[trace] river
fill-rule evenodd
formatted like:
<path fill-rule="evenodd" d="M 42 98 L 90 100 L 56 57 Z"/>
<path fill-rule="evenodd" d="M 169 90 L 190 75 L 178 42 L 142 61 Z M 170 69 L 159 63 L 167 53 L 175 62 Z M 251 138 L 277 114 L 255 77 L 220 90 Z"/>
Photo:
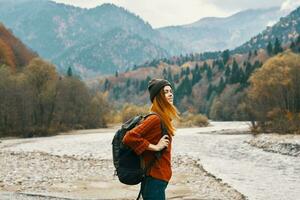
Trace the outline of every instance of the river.
<path fill-rule="evenodd" d="M 247 124 L 240 123 L 237 130 L 235 128 L 237 124 L 229 122 L 212 122 L 216 130 L 212 130 L 208 128 L 200 129 L 183 129 L 179 130 L 177 135 L 174 139 L 174 151 L 178 154 L 193 156 L 196 159 L 200 158 L 200 162 L 206 170 L 218 177 L 246 196 L 249 200 L 291 200 L 300 199 L 300 161 L 299 157 L 295 157 L 266 152 L 260 149 L 250 146 L 246 141 L 250 140 L 253 136 L 249 134 L 217 134 L 223 132 L 220 130 L 229 129 L 231 125 L 234 131 L 246 129 Z"/>
<path fill-rule="evenodd" d="M 178 129 L 173 141 L 173 157 L 187 157 L 199 161 L 206 171 L 220 179 L 244 195 L 250 200 L 293 200 L 300 199 L 300 161 L 299 157 L 295 157 L 267 152 L 252 146 L 247 143 L 253 136 L 248 133 L 249 128 L 249 124 L 245 122 L 211 122 L 211 126 L 203 128 L 186 128 Z M 1 160 L 3 168 L 0 173 L 0 186 L 7 189 L 9 181 L 16 187 L 15 178 L 17 176 L 28 189 L 25 183 L 32 184 L 31 172 L 28 168 L 28 165 L 38 166 L 33 180 L 46 176 L 50 185 L 55 177 L 71 177 L 65 173 L 71 170 L 70 174 L 78 173 L 77 167 L 71 167 L 77 165 L 80 167 L 88 163 L 82 159 L 111 160 L 111 140 L 115 130 L 99 129 L 97 130 L 84 130 L 79 135 L 76 131 L 75 135 L 61 135 L 53 137 L 43 138 L 2 140 L 0 147 L 1 152 L 17 152 L 13 154 L 9 153 L 4 153 L 7 157 Z M 70 160 L 71 166 L 68 171 L 63 171 L 61 175 L 55 175 L 61 169 L 54 170 L 48 170 L 47 174 L 42 169 L 47 167 L 55 161 L 57 166 L 64 168 Z M 101 166 L 93 165 L 87 172 L 94 174 L 101 172 L 98 168 L 105 169 Z M 46 157 L 39 158 L 28 152 L 44 152 Z M 108 177 L 113 173 L 110 165 L 106 166 Z M 25 159 L 24 163 L 12 159 Z M 124 186 L 114 185 L 119 187 L 121 192 Z M 99 193 L 100 189 L 96 188 L 94 193 Z M 81 179 L 84 179 L 87 175 L 83 173 Z M 132 196 L 136 195 L 136 191 L 132 191 Z M 76 164 L 72 164 L 74 161 L 81 163 Z M 31 156 L 27 160 L 27 155 Z"/>

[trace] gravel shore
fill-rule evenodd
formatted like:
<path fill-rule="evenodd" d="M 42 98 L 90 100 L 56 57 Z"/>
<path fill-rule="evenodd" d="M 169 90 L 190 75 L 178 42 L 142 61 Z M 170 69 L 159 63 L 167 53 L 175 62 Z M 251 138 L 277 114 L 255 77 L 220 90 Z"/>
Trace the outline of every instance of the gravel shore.
<path fill-rule="evenodd" d="M 110 143 L 112 134 L 98 133 L 89 133 L 82 135 L 78 134 L 74 135 L 67 135 L 45 138 L 3 140 L 0 144 L 0 199 L 87 199 L 113 199 L 124 200 L 135 199 L 139 190 L 139 186 L 128 186 L 120 183 L 114 175 L 113 177 L 114 170 L 111 158 Z M 168 199 L 178 199 L 193 200 L 200 199 L 241 200 L 246 198 L 229 185 L 205 170 L 201 164 L 201 160 L 193 158 L 183 154 L 179 155 L 173 154 L 173 176 L 167 188 L 167 195 Z"/>
<path fill-rule="evenodd" d="M 253 146 L 263 149 L 265 151 L 287 155 L 291 156 L 300 157 L 300 135 L 287 134 L 283 135 L 281 134 L 277 134 L 273 133 L 275 134 L 260 134 L 253 137 L 248 143 Z"/>

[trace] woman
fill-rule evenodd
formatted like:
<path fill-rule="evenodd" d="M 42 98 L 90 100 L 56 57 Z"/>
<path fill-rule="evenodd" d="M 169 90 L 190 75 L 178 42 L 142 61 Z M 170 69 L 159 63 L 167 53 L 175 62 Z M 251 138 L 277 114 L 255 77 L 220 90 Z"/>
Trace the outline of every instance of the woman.
<path fill-rule="evenodd" d="M 170 84 L 167 80 L 161 79 L 153 79 L 148 83 L 148 88 L 150 95 L 150 99 L 152 103 L 150 110 L 158 115 L 151 115 L 145 119 L 142 123 L 127 133 L 123 139 L 123 143 L 129 146 L 139 155 L 143 155 L 145 166 L 154 159 L 154 152 L 163 150 L 162 155 L 148 171 L 144 180 L 141 185 L 142 195 L 144 200 L 165 200 L 165 190 L 172 174 L 171 165 L 171 150 L 172 136 L 174 136 L 175 129 L 172 123 L 172 119 L 179 118 L 177 110 L 173 104 L 173 92 Z M 167 130 L 168 134 L 162 137 L 161 122 Z"/>

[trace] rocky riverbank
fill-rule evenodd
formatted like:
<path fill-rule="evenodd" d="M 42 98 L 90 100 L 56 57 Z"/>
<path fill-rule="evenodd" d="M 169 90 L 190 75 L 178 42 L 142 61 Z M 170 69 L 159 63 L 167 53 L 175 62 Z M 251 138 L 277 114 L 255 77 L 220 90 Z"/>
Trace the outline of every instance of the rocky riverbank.
<path fill-rule="evenodd" d="M 139 190 L 139 186 L 128 186 L 121 184 L 113 174 L 114 170 L 110 154 L 110 146 L 111 134 L 99 133 L 101 134 L 69 135 L 47 138 L 4 140 L 0 143 L 0 199 L 65 199 L 130 199 L 135 199 Z M 202 167 L 200 159 L 190 157 L 181 152 L 180 155 L 175 152 L 173 158 L 173 176 L 167 188 L 167 195 L 168 199 L 186 199 L 184 200 L 207 199 L 238 200 L 246 199 L 245 197 L 229 185 L 208 172 Z"/>
<path fill-rule="evenodd" d="M 300 157 L 300 135 L 296 135 L 288 134 L 284 135 L 280 134 L 277 134 L 273 133 L 275 134 L 260 134 L 253 137 L 248 143 L 253 146 L 263 149 L 265 151 L 283 154 L 283 155 L 287 155 L 291 156 Z"/>

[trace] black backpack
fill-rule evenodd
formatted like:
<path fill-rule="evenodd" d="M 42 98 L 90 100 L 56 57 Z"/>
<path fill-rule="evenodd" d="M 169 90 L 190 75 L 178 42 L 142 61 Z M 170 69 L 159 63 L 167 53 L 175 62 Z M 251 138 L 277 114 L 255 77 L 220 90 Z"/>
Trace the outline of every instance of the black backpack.
<path fill-rule="evenodd" d="M 152 161 L 150 161 L 148 165 L 143 168 L 141 162 L 142 156 L 137 154 L 129 147 L 122 143 L 123 138 L 127 132 L 135 127 L 144 119 L 151 115 L 156 113 L 151 113 L 145 116 L 140 115 L 132 118 L 123 124 L 121 128 L 115 133 L 112 143 L 113 161 L 115 168 L 115 173 L 118 177 L 120 182 L 129 185 L 135 185 L 141 183 L 147 172 L 152 166 L 155 162 L 157 160 L 161 157 L 162 151 L 154 153 L 155 157 Z M 162 136 L 167 134 L 166 129 L 161 121 Z"/>

